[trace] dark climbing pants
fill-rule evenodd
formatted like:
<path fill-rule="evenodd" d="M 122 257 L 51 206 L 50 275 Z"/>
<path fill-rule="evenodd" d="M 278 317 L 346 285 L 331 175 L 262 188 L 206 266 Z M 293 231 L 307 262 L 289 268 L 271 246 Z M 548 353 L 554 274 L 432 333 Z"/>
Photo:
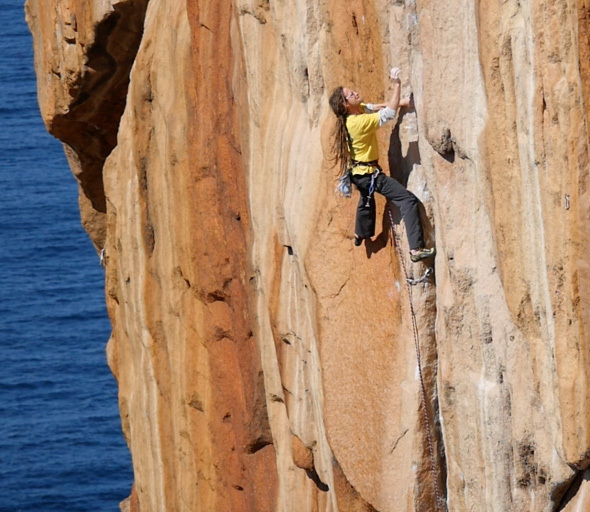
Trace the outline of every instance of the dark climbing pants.
<path fill-rule="evenodd" d="M 417 249 L 424 246 L 423 237 L 423 232 L 419 214 L 419 202 L 415 195 L 409 191 L 393 178 L 380 173 L 376 176 L 374 183 L 374 190 L 384 196 L 398 207 L 404 220 L 410 249 Z M 370 195 L 371 175 L 353 175 L 352 180 L 358 189 L 361 195 L 357 208 L 355 234 L 361 238 L 369 238 L 375 235 L 375 201 L 374 196 Z"/>

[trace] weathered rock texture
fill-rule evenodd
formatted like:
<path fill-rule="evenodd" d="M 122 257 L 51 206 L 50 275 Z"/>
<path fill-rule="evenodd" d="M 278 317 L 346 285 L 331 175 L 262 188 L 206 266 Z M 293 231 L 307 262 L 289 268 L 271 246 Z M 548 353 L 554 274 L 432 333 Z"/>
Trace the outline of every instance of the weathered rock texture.
<path fill-rule="evenodd" d="M 421 199 L 428 239 L 438 247 L 434 277 L 412 288 L 439 493 L 450 511 L 590 511 L 587 469 L 590 465 L 589 301 L 590 205 L 587 119 L 590 96 L 590 4 L 585 0 L 431 1 L 239 0 L 215 2 L 172 0 L 27 0 L 27 17 L 34 35 L 40 106 L 49 131 L 62 140 L 80 187 L 82 219 L 97 248 L 105 253 L 107 307 L 113 326 L 107 359 L 119 383 L 122 426 L 133 457 L 135 485 L 123 508 L 134 512 L 193 511 L 436 511 L 434 481 L 420 391 L 409 299 L 383 199 L 378 199 L 380 225 L 376 239 L 357 250 L 351 242 L 355 204 L 333 194 L 336 171 L 328 160 L 333 119 L 326 102 L 333 86 L 345 84 L 380 102 L 388 92 L 387 68 L 402 66 L 404 94 L 413 92 L 416 107 L 381 132 L 381 161 Z M 407 259 L 403 226 L 394 210 L 393 217 Z M 426 267 L 404 262 L 416 278 Z"/>

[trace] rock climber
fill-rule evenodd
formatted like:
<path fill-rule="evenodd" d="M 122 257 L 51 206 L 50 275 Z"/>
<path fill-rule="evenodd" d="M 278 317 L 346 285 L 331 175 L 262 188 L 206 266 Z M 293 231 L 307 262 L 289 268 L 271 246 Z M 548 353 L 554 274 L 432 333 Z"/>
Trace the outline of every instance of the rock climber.
<path fill-rule="evenodd" d="M 415 195 L 409 191 L 393 178 L 384 174 L 378 162 L 379 152 L 376 132 L 381 126 L 394 119 L 398 107 L 411 107 L 411 98 L 400 99 L 401 84 L 399 68 L 393 68 L 390 77 L 393 83 L 393 91 L 389 101 L 382 104 L 364 104 L 359 93 L 346 87 L 338 86 L 333 92 L 329 100 L 330 105 L 337 118 L 337 122 L 333 137 L 333 155 L 361 194 L 357 208 L 355 227 L 355 246 L 360 246 L 363 240 L 375 235 L 375 208 L 374 191 L 378 192 L 394 203 L 399 209 L 404 220 L 410 249 L 410 257 L 413 263 L 436 255 L 436 248 L 424 248 L 423 231 L 419 214 L 419 202 Z"/>

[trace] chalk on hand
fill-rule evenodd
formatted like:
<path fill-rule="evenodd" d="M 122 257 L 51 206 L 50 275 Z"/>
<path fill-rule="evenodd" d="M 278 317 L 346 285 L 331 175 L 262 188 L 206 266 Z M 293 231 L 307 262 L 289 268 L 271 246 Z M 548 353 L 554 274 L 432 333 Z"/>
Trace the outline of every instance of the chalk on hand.
<path fill-rule="evenodd" d="M 401 72 L 400 68 L 395 67 L 391 69 L 390 74 L 391 79 L 395 80 L 399 79 L 400 74 Z"/>

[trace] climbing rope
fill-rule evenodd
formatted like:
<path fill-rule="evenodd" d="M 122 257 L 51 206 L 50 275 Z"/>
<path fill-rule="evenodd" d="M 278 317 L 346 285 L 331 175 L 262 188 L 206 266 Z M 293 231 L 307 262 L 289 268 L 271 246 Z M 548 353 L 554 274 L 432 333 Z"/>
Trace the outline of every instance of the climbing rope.
<path fill-rule="evenodd" d="M 436 502 L 436 510 L 445 510 L 444 502 L 441 495 L 438 483 L 438 474 L 435 459 L 431 425 L 427 407 L 427 399 L 422 370 L 421 358 L 419 342 L 419 334 L 416 317 L 413 305 L 412 292 L 412 285 L 423 281 L 434 272 L 431 266 L 419 280 L 409 278 L 404 258 L 401 249 L 401 245 L 396 231 L 390 206 L 388 205 L 388 211 L 394 242 L 402 267 L 406 281 L 406 288 L 408 293 L 415 347 L 421 394 L 421 402 L 426 429 L 428 448 Z"/>

